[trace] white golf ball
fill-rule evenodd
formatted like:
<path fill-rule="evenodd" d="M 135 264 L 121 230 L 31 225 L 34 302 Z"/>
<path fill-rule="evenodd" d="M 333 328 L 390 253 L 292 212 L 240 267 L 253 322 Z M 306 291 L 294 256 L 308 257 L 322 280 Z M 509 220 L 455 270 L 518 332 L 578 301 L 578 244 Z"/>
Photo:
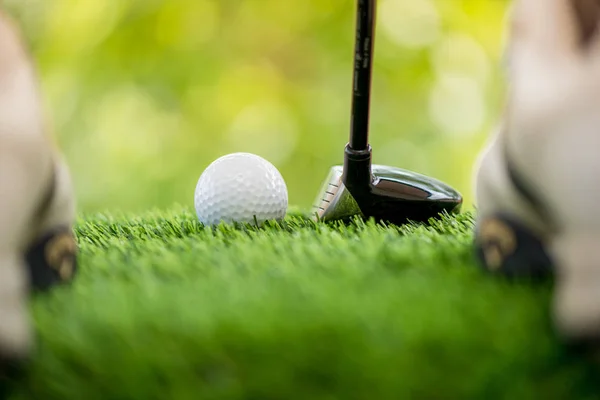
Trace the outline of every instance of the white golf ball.
<path fill-rule="evenodd" d="M 230 223 L 249 223 L 254 224 L 255 220 L 261 225 L 268 220 L 280 220 L 285 217 L 288 205 L 288 196 L 286 184 L 282 176 L 275 166 L 261 157 L 250 153 L 232 153 L 219 158 L 209 165 L 199 178 L 195 191 L 195 208 L 199 221 L 205 225 L 217 225 L 221 222 Z"/>

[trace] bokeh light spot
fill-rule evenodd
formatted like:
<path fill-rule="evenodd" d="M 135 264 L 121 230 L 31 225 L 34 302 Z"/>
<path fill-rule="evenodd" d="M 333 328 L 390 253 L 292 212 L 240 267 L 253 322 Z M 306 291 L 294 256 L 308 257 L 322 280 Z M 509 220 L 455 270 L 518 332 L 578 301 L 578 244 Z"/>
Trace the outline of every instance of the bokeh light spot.
<path fill-rule="evenodd" d="M 468 136 L 478 133 L 485 121 L 486 114 L 486 110 L 483 93 L 480 86 L 476 80 L 465 76 L 450 74 L 443 74 L 438 77 L 434 87 L 430 94 L 429 111 L 431 118 L 442 131 L 449 134 L 461 136 Z"/>
<path fill-rule="evenodd" d="M 215 101 L 217 109 L 220 115 L 227 120 L 231 119 L 243 108 L 260 100 L 266 100 L 277 96 L 284 86 L 284 82 L 282 77 L 280 71 L 271 64 L 267 62 L 252 64 L 239 64 L 231 66 L 229 70 L 224 70 L 217 84 L 215 92 L 216 97 L 212 99 L 206 99 L 203 101 Z"/>
<path fill-rule="evenodd" d="M 233 152 L 237 151 L 254 153 L 265 158 L 275 165 L 280 165 L 286 161 L 294 151 L 297 141 L 298 129 L 291 112 L 279 102 L 272 101 L 254 104 L 243 109 L 231 124 L 227 137 L 227 145 L 228 151 Z"/>
<path fill-rule="evenodd" d="M 434 3 L 429 0 L 383 0 L 380 5 L 378 16 L 383 32 L 393 41 L 399 45 L 412 48 L 425 47 L 436 41 L 440 35 L 441 26 L 440 16 Z"/>
<path fill-rule="evenodd" d="M 176 0 L 172 0 L 168 2 L 165 2 L 159 14 L 155 33 L 158 44 L 162 46 L 187 49 L 192 49 L 197 46 L 210 41 L 214 36 L 218 28 L 219 19 L 219 11 L 218 4 L 212 0 L 198 0 L 192 1 Z"/>
<path fill-rule="evenodd" d="M 51 3 L 53 7 L 53 18 L 47 20 L 47 36 L 52 37 L 54 46 L 62 52 L 78 52 L 83 51 L 100 43 L 106 36 L 112 32 L 125 8 L 126 1 L 120 2 L 89 1 L 73 0 L 64 0 Z"/>
<path fill-rule="evenodd" d="M 468 76 L 476 80 L 481 84 L 486 84 L 490 78 L 491 72 L 491 67 L 489 59 L 481 45 L 471 36 L 459 33 L 451 33 L 433 47 L 431 54 L 432 65 L 438 74 L 448 73 L 460 75 Z"/>
<path fill-rule="evenodd" d="M 118 88 L 106 95 L 98 105 L 94 117 L 94 125 L 97 131 L 94 136 L 100 139 L 100 146 L 111 157 L 129 162 L 136 159 L 146 159 L 160 153 L 163 142 L 168 138 L 172 138 L 177 129 L 179 119 L 177 115 L 160 109 L 154 100 L 142 89 L 129 85 Z"/>

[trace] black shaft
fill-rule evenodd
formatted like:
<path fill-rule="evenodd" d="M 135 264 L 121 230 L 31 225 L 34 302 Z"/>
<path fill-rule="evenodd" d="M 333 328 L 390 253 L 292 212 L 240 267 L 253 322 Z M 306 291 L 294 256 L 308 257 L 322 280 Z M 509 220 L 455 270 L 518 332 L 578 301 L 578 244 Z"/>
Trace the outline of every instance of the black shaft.
<path fill-rule="evenodd" d="M 376 12 L 376 0 L 357 0 L 356 40 L 355 44 L 353 82 L 352 112 L 351 119 L 351 126 L 349 146 L 352 150 L 363 151 L 368 149 L 368 142 L 370 111 L 371 84 L 372 78 L 372 67 Z"/>

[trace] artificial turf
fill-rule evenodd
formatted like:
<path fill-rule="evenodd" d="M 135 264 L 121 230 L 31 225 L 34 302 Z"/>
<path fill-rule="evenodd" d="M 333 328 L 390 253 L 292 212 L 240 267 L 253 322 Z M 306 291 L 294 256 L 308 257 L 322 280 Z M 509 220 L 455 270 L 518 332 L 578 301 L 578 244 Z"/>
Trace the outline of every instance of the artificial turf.
<path fill-rule="evenodd" d="M 32 307 L 38 339 L 37 351 L 27 375 L 13 385 L 13 399 L 104 399 L 286 399 L 496 399 L 593 399 L 600 393 L 599 371 L 591 362 L 568 350 L 553 334 L 549 310 L 552 283 L 509 282 L 485 274 L 476 267 L 472 249 L 472 215 L 447 216 L 428 225 L 384 226 L 358 220 L 351 225 L 314 223 L 297 214 L 260 229 L 223 226 L 215 230 L 199 225 L 192 210 L 178 206 L 168 211 L 150 211 L 140 216 L 99 214 L 81 216 L 76 227 L 80 250 L 80 273 L 72 284 L 34 297 Z"/>

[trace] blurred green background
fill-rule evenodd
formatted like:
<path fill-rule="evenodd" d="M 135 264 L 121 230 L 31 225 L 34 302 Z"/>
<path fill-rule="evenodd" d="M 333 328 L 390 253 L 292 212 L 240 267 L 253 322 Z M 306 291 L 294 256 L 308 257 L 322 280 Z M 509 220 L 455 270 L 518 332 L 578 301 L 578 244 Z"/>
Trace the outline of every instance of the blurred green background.
<path fill-rule="evenodd" d="M 134 211 L 180 203 L 192 206 L 195 183 L 205 167 L 220 155 L 241 150 L 256 153 L 275 163 L 287 181 L 290 204 L 308 209 L 330 166 L 341 162 L 349 128 L 355 0 L 4 0 L 12 15 L 21 21 L 41 74 L 44 94 L 55 133 L 73 171 L 81 211 L 114 210 Z M 477 154 L 501 113 L 503 86 L 500 64 L 507 0 L 380 0 L 374 66 L 371 134 L 375 162 L 414 170 L 442 179 L 462 192 L 468 209 L 473 204 L 472 168 Z"/>

